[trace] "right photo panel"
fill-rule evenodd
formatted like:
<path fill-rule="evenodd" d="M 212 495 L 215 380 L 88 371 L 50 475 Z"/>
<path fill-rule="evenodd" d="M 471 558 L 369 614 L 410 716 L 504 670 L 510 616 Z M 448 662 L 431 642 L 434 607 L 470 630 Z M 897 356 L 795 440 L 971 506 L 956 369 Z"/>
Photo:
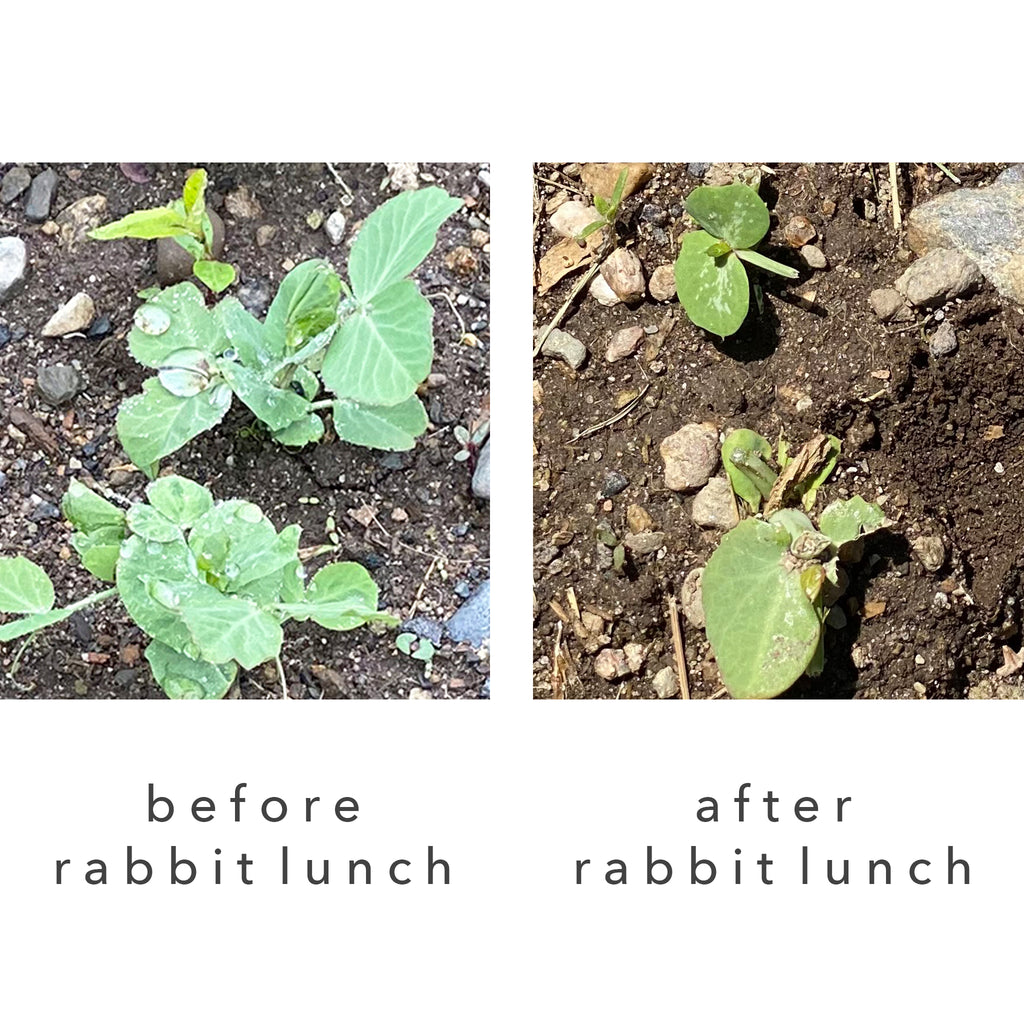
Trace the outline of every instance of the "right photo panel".
<path fill-rule="evenodd" d="M 1024 163 L 569 163 L 534 166 L 534 697 L 541 699 L 996 699 L 1024 697 L 1021 652 L 1024 382 Z"/>

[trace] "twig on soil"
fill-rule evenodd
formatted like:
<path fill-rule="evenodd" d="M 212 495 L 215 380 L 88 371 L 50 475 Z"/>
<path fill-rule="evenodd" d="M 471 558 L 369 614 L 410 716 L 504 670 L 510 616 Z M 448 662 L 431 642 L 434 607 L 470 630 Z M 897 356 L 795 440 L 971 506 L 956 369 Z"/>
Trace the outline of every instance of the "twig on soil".
<path fill-rule="evenodd" d="M 447 293 L 442 291 L 434 293 L 427 294 L 423 297 L 430 299 L 441 297 L 445 299 L 459 323 L 462 335 L 467 335 L 467 331 L 465 323 L 455 304 Z"/>
<path fill-rule="evenodd" d="M 282 689 L 282 698 L 288 701 L 289 697 L 287 687 L 286 678 L 280 656 L 275 658 Z"/>
<path fill-rule="evenodd" d="M 635 409 L 650 389 L 651 384 L 647 383 L 636 397 L 621 410 L 608 419 L 586 429 L 572 437 L 568 443 L 571 444 L 590 436 L 611 425 L 628 415 Z"/>
<path fill-rule="evenodd" d="M 535 180 L 544 183 L 548 184 L 560 189 L 564 189 L 575 193 L 586 198 L 586 193 L 576 187 L 534 174 Z"/>
<path fill-rule="evenodd" d="M 680 688 L 680 699 L 690 700 L 689 686 L 682 632 L 680 626 L 678 609 L 675 595 L 669 595 L 668 600 L 668 605 L 671 624 L 674 654 Z"/>
<path fill-rule="evenodd" d="M 943 164 L 938 162 L 934 162 L 936 167 L 952 181 L 958 185 L 962 184 L 961 179 L 955 175 Z"/>
<path fill-rule="evenodd" d="M 554 699 L 564 699 L 565 683 L 564 673 L 561 666 L 561 642 L 563 626 L 560 620 L 557 625 L 557 629 L 552 660 L 552 695 Z"/>
<path fill-rule="evenodd" d="M 426 571 L 411 606 L 406 619 L 411 619 L 413 618 L 427 583 L 435 568 L 440 560 L 440 556 L 435 556 Z"/>
<path fill-rule="evenodd" d="M 328 162 L 326 166 L 336 183 L 342 188 L 346 195 L 348 202 L 342 204 L 347 206 L 352 204 L 354 197 L 351 189 L 340 175 L 338 171 L 334 168 L 333 164 Z"/>
<path fill-rule="evenodd" d="M 889 172 L 892 202 L 892 206 L 894 229 L 898 234 L 901 231 L 902 219 L 898 193 L 897 178 L 897 164 L 894 162 L 889 162 Z"/>
<path fill-rule="evenodd" d="M 717 699 L 722 697 L 727 694 L 727 689 L 723 686 L 714 692 L 709 699 Z"/>
<path fill-rule="evenodd" d="M 535 359 L 549 335 L 562 321 L 572 303 L 598 270 L 600 265 L 600 256 L 596 255 L 592 259 L 592 264 L 587 274 L 577 281 L 569 295 L 556 315 L 540 332 L 533 354 Z M 586 260 L 580 262 L 581 267 L 586 265 Z"/>

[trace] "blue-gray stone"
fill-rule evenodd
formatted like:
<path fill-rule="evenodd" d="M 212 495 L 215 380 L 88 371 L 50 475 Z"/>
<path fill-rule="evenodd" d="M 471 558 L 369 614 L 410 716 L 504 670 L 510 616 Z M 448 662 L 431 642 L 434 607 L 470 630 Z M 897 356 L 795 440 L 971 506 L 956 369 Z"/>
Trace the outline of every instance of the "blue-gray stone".
<path fill-rule="evenodd" d="M 443 624 L 423 616 L 417 616 L 406 621 L 401 624 L 401 631 L 415 633 L 418 637 L 428 639 L 437 646 L 441 643 L 444 629 Z"/>
<path fill-rule="evenodd" d="M 16 237 L 0 238 L 0 304 L 17 293 L 23 285 L 27 275 L 28 267 L 27 249 L 24 241 Z"/>
<path fill-rule="evenodd" d="M 49 168 L 33 178 L 29 191 L 25 209 L 26 219 L 31 222 L 38 223 L 45 221 L 49 216 L 58 181 L 56 172 Z"/>
<path fill-rule="evenodd" d="M 477 498 L 490 501 L 490 452 L 488 439 L 480 453 L 472 479 L 472 491 Z"/>
<path fill-rule="evenodd" d="M 7 171 L 0 186 L 0 204 L 6 204 L 11 202 L 23 193 L 31 185 L 31 174 L 24 166 L 15 166 Z"/>
<path fill-rule="evenodd" d="M 454 641 L 467 643 L 478 649 L 490 638 L 490 605 L 489 601 L 490 581 L 486 580 L 476 591 L 451 617 L 446 624 L 446 632 Z"/>

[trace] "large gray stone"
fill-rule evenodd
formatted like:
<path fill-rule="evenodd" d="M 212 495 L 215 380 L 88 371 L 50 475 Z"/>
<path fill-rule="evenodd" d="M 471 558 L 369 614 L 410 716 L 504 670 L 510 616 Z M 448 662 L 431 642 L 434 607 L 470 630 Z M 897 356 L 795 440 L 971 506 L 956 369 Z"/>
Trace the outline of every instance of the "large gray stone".
<path fill-rule="evenodd" d="M 451 616 L 446 625 L 446 631 L 453 640 L 470 644 L 473 648 L 480 648 L 490 637 L 490 605 L 489 600 L 490 580 L 484 582 L 466 602 Z"/>
<path fill-rule="evenodd" d="M 895 289 L 915 306 L 924 307 L 942 304 L 958 296 L 966 294 L 982 283 L 982 273 L 975 261 L 963 253 L 946 248 L 937 248 L 930 251 L 912 264 L 895 283 Z"/>
<path fill-rule="evenodd" d="M 36 380 L 36 389 L 40 397 L 53 406 L 59 406 L 71 400 L 78 392 L 81 386 L 79 376 L 73 367 L 61 364 L 51 366 L 44 366 L 39 368 Z"/>
<path fill-rule="evenodd" d="M 964 188 L 937 197 L 914 209 L 908 217 L 907 241 L 916 252 L 926 254 L 938 249 L 952 249 L 969 256 L 1001 294 L 1017 302 L 1024 302 L 1024 166 L 1016 165 L 1003 172 L 993 185 L 977 189 Z"/>
<path fill-rule="evenodd" d="M 31 174 L 24 166 L 15 166 L 7 171 L 0 186 L 0 203 L 5 205 L 11 202 L 23 193 L 31 185 Z"/>
<path fill-rule="evenodd" d="M 490 452 L 488 440 L 484 445 L 480 453 L 472 478 L 472 492 L 478 499 L 490 500 Z"/>
<path fill-rule="evenodd" d="M 19 291 L 25 280 L 28 270 L 27 248 L 23 240 L 16 237 L 0 238 L 0 304 Z"/>
<path fill-rule="evenodd" d="M 585 345 L 574 336 L 565 331 L 556 328 L 550 331 L 541 348 L 542 355 L 554 358 L 561 358 L 574 369 L 579 369 L 587 358 L 588 351 Z"/>
<path fill-rule="evenodd" d="M 58 181 L 56 172 L 49 168 L 34 177 L 31 183 L 25 209 L 26 219 L 31 222 L 38 223 L 45 221 L 49 216 Z"/>

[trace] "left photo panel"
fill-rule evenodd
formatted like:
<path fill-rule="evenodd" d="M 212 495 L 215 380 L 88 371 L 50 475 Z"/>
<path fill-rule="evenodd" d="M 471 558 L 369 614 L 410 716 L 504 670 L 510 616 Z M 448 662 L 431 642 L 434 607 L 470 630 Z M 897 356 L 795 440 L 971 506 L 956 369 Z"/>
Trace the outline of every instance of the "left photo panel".
<path fill-rule="evenodd" d="M 0 163 L 0 697 L 26 699 L 485 699 L 490 696 L 489 523 L 490 178 L 488 164 Z"/>

